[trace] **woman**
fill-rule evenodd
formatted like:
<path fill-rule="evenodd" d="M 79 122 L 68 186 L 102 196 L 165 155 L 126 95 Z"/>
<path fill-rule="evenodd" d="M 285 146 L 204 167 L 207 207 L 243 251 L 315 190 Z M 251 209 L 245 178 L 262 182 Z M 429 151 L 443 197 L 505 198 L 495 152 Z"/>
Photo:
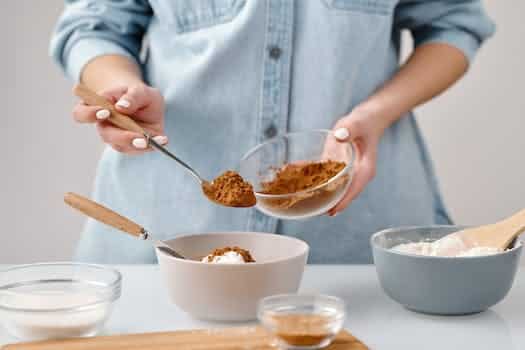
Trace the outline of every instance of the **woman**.
<path fill-rule="evenodd" d="M 69 0 L 59 21 L 51 45 L 52 55 L 72 79 L 80 80 L 113 101 L 118 110 L 132 116 L 173 150 L 210 178 L 235 165 L 245 152 L 258 143 L 283 132 L 317 128 L 335 128 L 343 141 L 353 141 L 359 152 L 353 182 L 344 199 L 325 216 L 303 221 L 282 221 L 267 217 L 252 209 L 230 209 L 217 206 L 205 199 L 190 175 L 158 153 L 150 151 L 141 135 L 118 129 L 107 122 L 108 111 L 79 103 L 74 107 L 73 116 L 80 123 L 95 123 L 100 137 L 109 145 L 100 162 L 95 185 L 94 199 L 148 227 L 160 240 L 181 233 L 221 230 L 239 230 L 273 232 L 299 237 L 311 245 L 310 263 L 370 263 L 372 258 L 367 240 L 373 232 L 390 226 L 444 224 L 451 223 L 441 200 L 429 158 L 411 110 L 446 89 L 462 76 L 480 45 L 493 31 L 493 25 L 484 13 L 480 1 L 316 0 L 131 0 L 121 1 Z M 155 256 L 149 244 L 132 239 L 96 222 L 88 221 L 77 254 L 78 259 L 105 263 L 154 262 Z M 409 29 L 414 39 L 415 49 L 408 61 L 400 67 L 398 63 L 401 29 Z"/>

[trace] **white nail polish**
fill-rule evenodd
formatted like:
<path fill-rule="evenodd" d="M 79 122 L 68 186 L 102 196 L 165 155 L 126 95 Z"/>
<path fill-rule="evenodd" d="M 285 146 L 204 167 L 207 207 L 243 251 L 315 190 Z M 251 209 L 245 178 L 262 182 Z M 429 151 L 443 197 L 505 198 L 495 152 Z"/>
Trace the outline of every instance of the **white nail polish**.
<path fill-rule="evenodd" d="M 96 118 L 100 120 L 103 120 L 109 118 L 111 114 L 109 110 L 105 109 L 102 109 L 96 112 Z"/>
<path fill-rule="evenodd" d="M 350 136 L 349 131 L 345 128 L 339 128 L 335 130 L 334 133 L 335 138 L 341 141 L 343 141 L 347 139 Z"/>
<path fill-rule="evenodd" d="M 116 106 L 118 106 L 124 108 L 129 108 L 131 104 L 128 100 L 124 99 L 120 99 L 116 104 Z"/>
<path fill-rule="evenodd" d="M 135 148 L 140 149 L 146 149 L 147 147 L 147 143 L 145 139 L 141 138 L 136 138 L 132 140 L 132 144 Z"/>
<path fill-rule="evenodd" d="M 168 139 L 167 137 L 162 135 L 158 135 L 158 136 L 153 137 L 153 140 L 159 144 L 162 145 L 164 145 L 168 143 Z"/>

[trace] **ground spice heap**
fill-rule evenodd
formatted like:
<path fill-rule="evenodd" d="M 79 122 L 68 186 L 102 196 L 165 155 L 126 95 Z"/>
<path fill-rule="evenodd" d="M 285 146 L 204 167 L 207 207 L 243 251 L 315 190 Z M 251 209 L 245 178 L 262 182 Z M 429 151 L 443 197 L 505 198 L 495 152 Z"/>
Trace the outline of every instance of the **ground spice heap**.
<path fill-rule="evenodd" d="M 277 172 L 273 180 L 261 183 L 262 189 L 261 193 L 266 194 L 287 194 L 299 192 L 323 184 L 343 170 L 346 164 L 343 162 L 328 160 L 328 161 L 299 164 L 288 164 Z"/>
<path fill-rule="evenodd" d="M 212 181 L 210 185 L 203 187 L 204 192 L 208 198 L 223 205 L 231 207 L 250 207 L 256 205 L 256 199 L 254 194 L 252 185 L 244 180 L 239 174 L 233 171 L 227 171 Z"/>
<path fill-rule="evenodd" d="M 276 172 L 274 178 L 270 181 L 261 183 L 261 193 L 274 195 L 289 194 L 297 193 L 296 195 L 285 198 L 264 199 L 266 206 L 271 206 L 275 208 L 288 209 L 309 198 L 318 198 L 321 200 L 347 182 L 349 178 L 347 175 L 341 177 L 336 181 L 322 189 L 317 190 L 304 193 L 298 193 L 318 186 L 327 182 L 345 168 L 347 163 L 330 160 L 325 161 L 295 164 L 287 164 Z"/>
<path fill-rule="evenodd" d="M 208 262 L 213 262 L 214 258 L 218 256 L 222 256 L 226 254 L 224 253 L 231 252 L 235 252 L 240 255 L 241 255 L 245 263 L 251 263 L 256 262 L 249 251 L 236 246 L 233 247 L 227 247 L 215 249 L 212 253 L 210 253 L 207 257 Z"/>
<path fill-rule="evenodd" d="M 315 346 L 334 335 L 330 329 L 330 320 L 326 317 L 321 315 L 294 314 L 290 315 L 277 315 L 272 317 L 272 322 L 275 328 L 276 336 L 288 344 L 295 346 Z"/>

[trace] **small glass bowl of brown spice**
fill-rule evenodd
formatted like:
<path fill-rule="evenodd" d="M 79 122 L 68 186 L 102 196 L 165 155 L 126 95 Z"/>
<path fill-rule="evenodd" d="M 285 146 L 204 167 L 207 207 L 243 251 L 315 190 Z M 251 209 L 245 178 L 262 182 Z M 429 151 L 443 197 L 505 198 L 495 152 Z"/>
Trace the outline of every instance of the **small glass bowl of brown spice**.
<path fill-rule="evenodd" d="M 250 151 L 242 158 L 240 166 L 240 173 L 245 180 L 252 184 L 257 201 L 256 208 L 269 216 L 285 219 L 303 219 L 324 214 L 342 199 L 351 182 L 352 168 L 354 157 L 354 150 L 351 142 L 338 142 L 331 130 L 310 130 L 283 134 L 257 146 Z"/>
<path fill-rule="evenodd" d="M 320 349 L 329 345 L 336 336 L 342 329 L 346 315 L 344 302 L 340 298 L 323 295 L 283 294 L 265 298 L 260 301 L 258 307 L 258 318 L 263 326 L 274 338 L 278 346 L 282 349 L 298 350 L 303 349 Z"/>

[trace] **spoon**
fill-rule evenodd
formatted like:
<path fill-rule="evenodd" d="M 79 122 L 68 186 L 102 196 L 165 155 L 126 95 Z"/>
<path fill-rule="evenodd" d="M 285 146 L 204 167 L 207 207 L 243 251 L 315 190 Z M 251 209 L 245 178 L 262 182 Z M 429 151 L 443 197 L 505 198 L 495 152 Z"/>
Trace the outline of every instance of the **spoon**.
<path fill-rule="evenodd" d="M 64 202 L 73 208 L 74 208 L 86 215 L 100 222 L 115 228 L 119 230 L 141 239 L 151 241 L 154 246 L 160 250 L 174 257 L 181 259 L 186 259 L 183 255 L 177 252 L 167 244 L 164 242 L 153 238 L 148 231 L 139 225 L 127 218 L 93 201 L 75 193 L 68 192 L 64 196 Z"/>
<path fill-rule="evenodd" d="M 462 230 L 452 233 L 434 242 L 438 246 L 444 247 L 441 254 L 452 256 L 456 255 L 467 249 L 478 247 L 489 247 L 504 250 L 508 248 L 515 238 L 525 231 L 525 208 L 517 213 L 507 218 L 495 223 Z"/>
<path fill-rule="evenodd" d="M 110 111 L 111 115 L 107 120 L 116 126 L 129 131 L 136 132 L 144 136 L 148 144 L 159 151 L 163 154 L 169 157 L 185 168 L 199 183 L 204 194 L 209 200 L 220 205 L 232 207 L 250 207 L 255 205 L 255 197 L 252 191 L 246 194 L 245 191 L 237 191 L 241 194 L 240 198 L 233 200 L 220 200 L 225 197 L 219 192 L 225 189 L 214 186 L 214 182 L 210 182 L 201 177 L 197 171 L 188 164 L 176 156 L 166 148 L 155 141 L 150 134 L 130 117 L 117 111 L 111 103 L 105 98 L 97 94 L 82 84 L 77 84 L 73 89 L 73 93 L 84 101 L 88 105 L 99 106 Z M 242 184 L 251 188 L 243 179 Z M 224 175 L 233 172 L 226 172 Z"/>

